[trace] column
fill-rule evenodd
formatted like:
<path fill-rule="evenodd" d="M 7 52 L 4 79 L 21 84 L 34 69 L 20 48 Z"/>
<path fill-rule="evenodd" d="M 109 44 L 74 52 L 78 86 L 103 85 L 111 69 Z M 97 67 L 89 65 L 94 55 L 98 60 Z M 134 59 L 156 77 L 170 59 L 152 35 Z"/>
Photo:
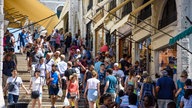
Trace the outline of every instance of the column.
<path fill-rule="evenodd" d="M 4 29 L 4 16 L 3 9 L 4 5 L 3 7 L 4 2 L 3 1 L 5 0 L 0 0 L 0 101 L 1 99 L 0 104 L 0 108 L 4 108 L 5 106 L 5 104 L 3 96 L 2 81 L 2 74 L 3 60 L 3 43 Z"/>

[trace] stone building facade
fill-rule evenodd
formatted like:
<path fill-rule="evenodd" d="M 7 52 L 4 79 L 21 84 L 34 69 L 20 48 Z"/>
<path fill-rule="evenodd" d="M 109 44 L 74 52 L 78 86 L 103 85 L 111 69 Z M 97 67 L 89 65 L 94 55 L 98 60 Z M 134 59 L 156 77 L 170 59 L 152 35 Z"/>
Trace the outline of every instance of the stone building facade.
<path fill-rule="evenodd" d="M 94 41 L 91 41 L 93 45 L 93 53 L 96 54 L 99 48 L 102 45 L 98 43 L 111 45 L 113 47 L 116 54 L 116 61 L 119 61 L 123 54 L 125 53 L 132 56 L 133 60 L 132 62 L 139 61 L 143 64 L 145 64 L 146 71 L 150 72 L 153 77 L 155 76 L 155 73 L 159 73 L 161 69 L 165 68 L 166 65 L 170 64 L 174 64 L 174 68 L 177 68 L 177 79 L 180 75 L 180 72 L 185 69 L 189 71 L 189 75 L 192 79 L 191 55 L 191 54 L 177 45 L 176 44 L 171 46 L 169 44 L 169 39 L 175 36 L 187 28 L 191 26 L 189 21 L 186 19 L 186 15 L 190 19 L 192 19 L 190 12 L 192 8 L 191 7 L 192 1 L 188 0 L 180 1 L 182 0 L 134 0 L 134 2 L 130 0 L 127 4 L 121 7 L 112 14 L 108 12 L 113 9 L 122 3 L 127 0 L 111 0 L 110 2 L 106 2 L 109 0 L 82 0 L 83 4 L 83 14 L 84 18 L 79 22 L 84 22 L 80 24 L 84 29 L 81 30 L 83 36 L 87 36 Z M 184 39 L 181 39 L 178 43 L 190 50 L 191 50 L 191 46 L 189 41 L 191 40 L 190 35 Z M 139 8 L 149 2 L 151 2 L 144 8 L 138 11 Z M 130 16 L 131 12 L 136 11 L 134 10 L 138 10 L 134 16 Z M 99 6 L 98 4 L 104 4 Z"/>

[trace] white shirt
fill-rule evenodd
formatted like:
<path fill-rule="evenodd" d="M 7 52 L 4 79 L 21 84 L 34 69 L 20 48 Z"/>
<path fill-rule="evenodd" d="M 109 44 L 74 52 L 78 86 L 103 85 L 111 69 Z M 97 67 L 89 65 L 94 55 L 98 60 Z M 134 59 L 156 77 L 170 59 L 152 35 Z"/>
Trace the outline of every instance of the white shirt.
<path fill-rule="evenodd" d="M 97 87 L 98 83 L 99 83 L 101 82 L 97 79 L 95 78 L 91 78 L 87 80 L 88 84 L 88 89 L 97 89 Z"/>
<path fill-rule="evenodd" d="M 139 108 L 135 105 L 129 105 L 130 108 Z"/>
<path fill-rule="evenodd" d="M 61 61 L 57 63 L 58 69 L 60 73 L 60 74 L 64 74 L 67 69 L 67 63 L 65 61 Z"/>
<path fill-rule="evenodd" d="M 41 77 L 35 78 L 37 77 L 33 77 L 31 78 L 32 86 L 32 91 L 37 91 L 38 90 L 41 94 L 42 92 L 42 87 L 44 84 L 44 79 Z"/>
<path fill-rule="evenodd" d="M 121 77 L 122 78 L 125 76 L 123 71 L 121 70 L 115 71 L 117 70 L 113 70 L 113 75 L 115 76 L 116 75 Z"/>
<path fill-rule="evenodd" d="M 80 72 L 80 68 L 78 67 L 73 67 L 75 70 L 77 74 L 79 79 L 81 78 Z"/>
<path fill-rule="evenodd" d="M 19 95 L 19 89 L 21 84 L 23 83 L 21 77 L 15 77 L 14 79 L 13 77 L 10 77 L 7 79 L 7 82 L 6 82 L 7 84 L 11 82 L 14 82 L 14 80 L 16 85 L 13 91 L 10 92 L 8 92 L 8 94 Z M 17 79 L 16 78 L 17 78 Z M 16 80 L 15 80 L 16 79 Z"/>
<path fill-rule="evenodd" d="M 184 107 L 182 108 L 192 108 L 192 95 L 190 95 L 189 98 L 189 100 L 185 99 L 184 96 L 182 96 L 181 101 L 182 102 L 184 103 Z"/>
<path fill-rule="evenodd" d="M 51 58 L 48 62 L 45 58 L 46 70 L 48 70 L 50 73 L 52 70 L 52 65 L 54 64 L 54 60 L 52 59 Z"/>
<path fill-rule="evenodd" d="M 41 64 L 37 64 L 36 66 L 36 69 L 40 70 L 40 75 L 41 77 L 45 77 L 46 73 L 46 67 L 45 63 Z"/>

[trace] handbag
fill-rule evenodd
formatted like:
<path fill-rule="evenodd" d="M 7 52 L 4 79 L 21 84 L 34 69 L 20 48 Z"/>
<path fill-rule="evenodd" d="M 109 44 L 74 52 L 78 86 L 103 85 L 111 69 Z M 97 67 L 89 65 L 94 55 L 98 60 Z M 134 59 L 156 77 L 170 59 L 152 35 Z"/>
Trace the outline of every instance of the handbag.
<path fill-rule="evenodd" d="M 15 83 L 17 79 L 17 76 L 15 80 L 13 81 L 15 82 L 9 82 L 8 87 L 8 91 L 11 92 L 15 90 Z"/>
<path fill-rule="evenodd" d="M 41 76 L 40 78 L 40 82 L 38 90 L 32 91 L 31 96 L 32 99 L 36 99 L 39 98 L 40 94 L 39 90 L 40 91 L 41 80 Z"/>

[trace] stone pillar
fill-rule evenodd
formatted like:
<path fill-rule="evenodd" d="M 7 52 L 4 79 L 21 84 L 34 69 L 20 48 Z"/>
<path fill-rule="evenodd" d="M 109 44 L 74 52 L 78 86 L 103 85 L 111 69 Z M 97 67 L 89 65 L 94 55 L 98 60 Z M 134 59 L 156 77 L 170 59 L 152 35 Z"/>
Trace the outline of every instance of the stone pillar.
<path fill-rule="evenodd" d="M 191 4 L 190 0 L 177 0 L 177 10 L 178 16 L 177 14 L 178 22 L 178 33 L 179 33 L 185 30 L 191 26 L 187 20 L 186 21 L 186 16 L 188 16 L 191 20 L 192 18 L 190 15 L 190 7 L 191 9 L 190 4 Z M 189 53 L 185 50 L 178 46 L 177 47 L 177 71 L 178 75 L 177 73 L 177 78 L 179 78 L 180 74 L 183 70 L 187 70 L 189 73 L 190 78 L 192 78 L 192 73 L 191 75 L 192 68 L 191 66 L 192 62 L 191 58 L 191 54 Z M 188 49 L 192 51 L 192 46 L 190 46 L 190 41 L 192 41 L 190 37 L 191 37 L 191 35 L 184 38 L 178 42 L 179 44 Z"/>
<path fill-rule="evenodd" d="M 0 0 L 0 101 L 1 99 L 0 104 L 0 108 L 4 108 L 5 106 L 5 104 L 3 96 L 2 81 L 2 74 L 3 60 L 3 43 L 4 29 L 4 15 L 3 10 L 4 4 L 4 0 Z"/>

